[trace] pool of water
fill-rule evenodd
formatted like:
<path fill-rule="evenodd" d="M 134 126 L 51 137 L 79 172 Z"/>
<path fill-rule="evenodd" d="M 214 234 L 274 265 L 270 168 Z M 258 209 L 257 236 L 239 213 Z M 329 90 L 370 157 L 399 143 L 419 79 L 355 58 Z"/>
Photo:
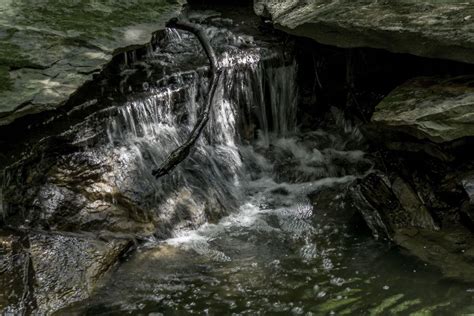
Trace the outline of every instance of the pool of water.
<path fill-rule="evenodd" d="M 384 241 L 375 241 L 354 217 L 357 217 L 345 198 L 346 189 L 354 179 L 366 173 L 372 167 L 363 152 L 354 148 L 358 137 L 356 130 L 342 129 L 337 132 L 317 131 L 284 137 L 270 136 L 252 145 L 240 147 L 241 156 L 246 166 L 245 180 L 240 183 L 244 197 L 237 211 L 215 223 L 209 223 L 195 229 L 176 232 L 172 239 L 148 242 L 129 255 L 103 286 L 98 289 L 90 299 L 63 310 L 58 314 L 113 315 L 127 314 L 134 315 L 409 315 L 456 315 L 474 313 L 474 286 L 444 281 L 437 270 L 411 257 Z"/>

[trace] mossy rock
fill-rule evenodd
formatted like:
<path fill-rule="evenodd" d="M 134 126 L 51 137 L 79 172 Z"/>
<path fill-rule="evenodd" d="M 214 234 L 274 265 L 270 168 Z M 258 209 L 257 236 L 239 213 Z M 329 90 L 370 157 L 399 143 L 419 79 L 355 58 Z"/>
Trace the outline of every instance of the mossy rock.
<path fill-rule="evenodd" d="M 474 77 L 468 76 L 448 78 L 421 77 L 413 79 L 398 87 L 393 91 L 377 105 L 371 120 L 384 134 L 397 133 L 402 133 L 420 140 L 427 140 L 438 144 L 451 142 L 464 138 L 474 136 Z"/>
<path fill-rule="evenodd" d="M 0 39 L 3 43 L 0 47 L 0 125 L 5 125 L 22 116 L 56 108 L 64 104 L 74 92 L 92 78 L 93 74 L 100 72 L 113 56 L 133 47 L 144 45 L 150 41 L 153 33 L 164 28 L 166 21 L 180 13 L 184 0 L 159 0 L 155 1 L 141 0 L 132 1 L 124 0 L 101 1 L 85 0 L 46 0 L 40 1 L 18 0 L 6 0 L 0 2 Z"/>

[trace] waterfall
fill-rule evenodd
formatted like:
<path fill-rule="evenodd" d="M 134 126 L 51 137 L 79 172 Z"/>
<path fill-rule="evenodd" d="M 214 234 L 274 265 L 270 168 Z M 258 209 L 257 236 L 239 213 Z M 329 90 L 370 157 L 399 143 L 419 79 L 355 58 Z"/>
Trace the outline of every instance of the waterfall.
<path fill-rule="evenodd" d="M 169 153 L 184 142 L 194 126 L 208 90 L 208 79 L 204 72 L 197 70 L 175 73 L 160 80 L 157 85 L 143 94 L 136 96 L 118 109 L 118 113 L 109 119 L 106 126 L 108 142 L 102 149 L 103 153 L 113 157 L 113 179 L 120 192 L 131 192 L 142 208 L 151 210 L 154 215 L 159 214 L 157 221 L 169 226 L 192 225 L 199 225 L 213 218 L 218 218 L 238 207 L 242 192 L 241 185 L 244 164 L 240 150 L 241 138 L 252 139 L 259 134 L 268 141 L 269 133 L 286 134 L 296 129 L 296 102 L 297 98 L 296 79 L 297 63 L 286 61 L 284 55 L 273 52 L 266 55 L 259 46 L 249 49 L 234 49 L 220 53 L 220 62 L 225 71 L 218 88 L 207 126 L 197 143 L 191 155 L 168 175 L 157 180 L 151 175 L 151 171 L 161 164 Z M 172 47 L 185 45 L 185 41 L 193 41 L 184 33 L 172 30 L 166 32 L 166 39 Z M 217 29 L 210 28 L 208 32 L 215 37 L 221 36 Z M 154 58 L 167 54 L 162 47 Z M 178 209 L 182 212 L 178 219 L 174 218 Z M 233 43 L 240 39 L 232 38 Z"/>

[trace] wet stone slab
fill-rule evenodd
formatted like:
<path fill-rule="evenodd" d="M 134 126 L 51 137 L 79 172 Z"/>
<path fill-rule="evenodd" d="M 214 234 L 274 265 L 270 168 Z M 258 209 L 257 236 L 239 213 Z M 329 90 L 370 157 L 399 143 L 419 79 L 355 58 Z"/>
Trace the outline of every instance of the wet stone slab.
<path fill-rule="evenodd" d="M 474 78 L 470 76 L 463 76 L 454 78 L 422 77 L 413 79 L 398 87 L 393 91 L 377 105 L 371 120 L 378 130 L 387 135 L 405 134 L 419 140 L 426 140 L 436 143 L 446 143 L 474 136 Z"/>
<path fill-rule="evenodd" d="M 8 124 L 19 117 L 57 108 L 66 102 L 73 93 L 96 74 L 117 54 L 131 47 L 148 43 L 151 39 L 153 32 L 163 29 L 167 20 L 178 14 L 184 1 L 180 0 L 161 0 L 157 1 L 139 0 L 135 1 L 115 0 L 110 1 L 68 0 L 5 0 L 0 3 L 0 101 L 0 125 Z"/>
<path fill-rule="evenodd" d="M 25 233 L 21 232 L 6 232 L 0 232 L 0 284 L 2 288 L 0 296 L 0 310 L 4 313 L 31 313 L 50 314 L 70 303 L 87 298 L 117 261 L 120 256 L 131 246 L 131 241 L 127 239 L 97 239 L 91 235 L 66 233 L 36 232 Z"/>
<path fill-rule="evenodd" d="M 474 63 L 473 51 L 474 47 L 474 5 L 471 1 L 439 0 L 422 1 L 412 0 L 389 1 L 373 0 L 312 0 L 308 1 L 296 0 L 255 0 L 255 10 L 257 14 L 271 19 L 276 26 L 293 35 L 308 37 L 324 44 L 347 48 L 358 47 L 382 48 L 397 53 L 406 53 L 426 57 L 448 59 L 470 63 Z"/>

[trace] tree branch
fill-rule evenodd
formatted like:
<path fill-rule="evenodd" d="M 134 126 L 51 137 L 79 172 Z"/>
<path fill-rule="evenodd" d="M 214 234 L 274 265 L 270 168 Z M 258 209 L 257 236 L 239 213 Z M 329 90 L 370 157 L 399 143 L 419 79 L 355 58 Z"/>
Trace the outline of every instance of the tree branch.
<path fill-rule="evenodd" d="M 187 21 L 179 21 L 176 19 L 172 19 L 167 25 L 167 27 L 184 30 L 192 33 L 196 36 L 203 47 L 206 54 L 209 60 L 211 73 L 211 77 L 209 87 L 209 92 L 205 101 L 204 107 L 194 127 L 185 143 L 184 143 L 172 152 L 165 161 L 161 164 L 159 168 L 152 171 L 153 176 L 158 178 L 169 173 L 190 154 L 192 148 L 198 139 L 201 133 L 208 121 L 210 112 L 214 98 L 222 72 L 219 67 L 217 57 L 203 28 Z"/>

